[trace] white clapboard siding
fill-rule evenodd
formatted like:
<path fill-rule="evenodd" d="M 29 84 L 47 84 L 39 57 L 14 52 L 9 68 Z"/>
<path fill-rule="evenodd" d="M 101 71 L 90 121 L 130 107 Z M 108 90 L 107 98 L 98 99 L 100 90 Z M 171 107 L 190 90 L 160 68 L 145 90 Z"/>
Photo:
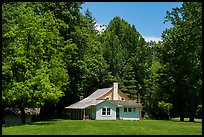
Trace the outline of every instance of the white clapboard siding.
<path fill-rule="evenodd" d="M 119 109 L 120 113 L 120 119 L 123 120 L 139 120 L 140 118 L 140 111 L 139 107 L 136 107 L 136 111 L 134 113 L 134 108 L 131 108 L 131 112 L 126 111 L 128 112 L 124 112 L 124 108 L 121 108 Z"/>
<path fill-rule="evenodd" d="M 107 101 L 105 101 L 101 103 L 96 106 L 96 120 L 116 120 L 116 106 L 113 104 Z M 110 108 L 110 115 L 105 116 L 103 115 L 102 114 L 102 108 Z"/>

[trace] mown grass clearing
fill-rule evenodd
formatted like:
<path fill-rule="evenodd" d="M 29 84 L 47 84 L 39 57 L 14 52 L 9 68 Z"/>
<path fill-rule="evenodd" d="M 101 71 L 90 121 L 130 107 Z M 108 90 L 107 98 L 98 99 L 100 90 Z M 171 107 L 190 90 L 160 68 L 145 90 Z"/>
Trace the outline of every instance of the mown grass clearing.
<path fill-rule="evenodd" d="M 34 122 L 31 124 L 29 124 L 18 126 L 2 127 L 2 134 L 5 135 L 201 135 L 202 133 L 202 123 L 200 122 L 179 122 L 175 121 L 155 120 L 142 120 L 138 121 L 118 120 L 114 121 L 86 120 L 69 120 L 55 119 L 57 120 L 48 121 Z"/>

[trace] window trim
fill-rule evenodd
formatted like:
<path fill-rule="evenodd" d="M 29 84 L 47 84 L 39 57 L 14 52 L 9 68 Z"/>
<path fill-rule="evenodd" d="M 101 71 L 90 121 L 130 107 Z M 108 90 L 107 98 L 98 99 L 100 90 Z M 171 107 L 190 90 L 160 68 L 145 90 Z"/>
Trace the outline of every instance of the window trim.
<path fill-rule="evenodd" d="M 106 108 L 106 115 L 110 115 L 110 110 L 111 112 L 110 108 Z"/>
<path fill-rule="evenodd" d="M 102 108 L 102 116 L 105 116 L 106 114 L 106 109 L 107 108 Z M 105 111 L 103 110 L 105 109 Z M 105 114 L 104 115 L 104 113 L 105 113 Z"/>
<path fill-rule="evenodd" d="M 102 109 L 102 116 L 110 116 L 111 112 L 111 108 L 107 108 L 105 107 L 103 108 Z M 105 114 L 104 115 L 104 113 L 105 113 Z"/>

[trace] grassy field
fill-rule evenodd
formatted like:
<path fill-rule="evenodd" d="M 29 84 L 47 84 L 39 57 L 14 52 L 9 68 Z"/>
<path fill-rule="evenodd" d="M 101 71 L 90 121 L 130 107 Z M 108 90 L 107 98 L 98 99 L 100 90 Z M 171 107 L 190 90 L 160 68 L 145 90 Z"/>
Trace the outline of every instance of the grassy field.
<path fill-rule="evenodd" d="M 119 120 L 113 121 L 85 120 L 69 120 L 55 119 L 57 120 L 48 121 L 34 122 L 31 124 L 29 124 L 18 126 L 2 127 L 2 134 L 5 135 L 202 135 L 202 125 L 201 121 L 193 122 L 178 122 L 175 118 L 174 121 L 156 120 L 145 120 L 135 121 Z"/>

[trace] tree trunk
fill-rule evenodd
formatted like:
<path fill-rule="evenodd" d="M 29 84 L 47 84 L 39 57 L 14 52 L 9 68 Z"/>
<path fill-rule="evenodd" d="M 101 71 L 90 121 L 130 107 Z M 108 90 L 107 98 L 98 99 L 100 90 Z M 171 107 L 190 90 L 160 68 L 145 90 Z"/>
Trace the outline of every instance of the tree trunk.
<path fill-rule="evenodd" d="M 190 116 L 189 121 L 190 122 L 195 122 L 194 117 L 195 116 Z"/>
<path fill-rule="evenodd" d="M 170 115 L 170 113 L 168 113 L 168 117 L 169 121 L 171 120 Z"/>
<path fill-rule="evenodd" d="M 196 110 L 197 106 L 196 105 L 196 101 L 195 100 L 197 99 L 194 93 L 192 96 L 191 94 L 192 100 L 190 106 L 190 111 L 189 122 L 195 122 L 194 119 L 195 113 L 196 115 Z"/>
<path fill-rule="evenodd" d="M 180 121 L 184 121 L 184 115 L 182 114 L 180 114 Z"/>
<path fill-rule="evenodd" d="M 26 115 L 23 107 L 20 108 L 21 114 L 22 125 L 23 124 L 25 124 L 25 119 Z"/>

